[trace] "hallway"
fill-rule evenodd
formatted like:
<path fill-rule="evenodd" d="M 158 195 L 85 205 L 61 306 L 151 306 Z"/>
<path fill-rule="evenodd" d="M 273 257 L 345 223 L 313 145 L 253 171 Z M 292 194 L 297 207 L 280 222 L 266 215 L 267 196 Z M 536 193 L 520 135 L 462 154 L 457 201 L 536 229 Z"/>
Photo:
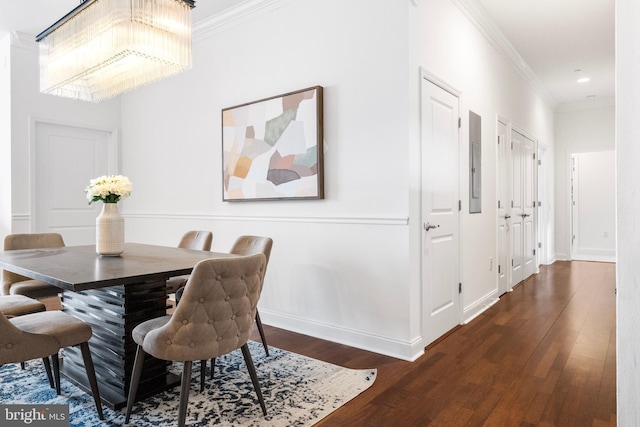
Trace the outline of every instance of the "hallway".
<path fill-rule="evenodd" d="M 616 426 L 615 263 L 574 262 L 541 266 L 541 271 L 502 296 L 499 302 L 467 325 L 462 326 L 428 348 L 421 358 L 411 363 L 273 328 L 267 328 L 267 336 L 271 345 L 351 368 L 378 368 L 378 378 L 372 388 L 319 423 L 318 427 L 337 426 L 494 426 L 498 427 L 527 426 Z"/>

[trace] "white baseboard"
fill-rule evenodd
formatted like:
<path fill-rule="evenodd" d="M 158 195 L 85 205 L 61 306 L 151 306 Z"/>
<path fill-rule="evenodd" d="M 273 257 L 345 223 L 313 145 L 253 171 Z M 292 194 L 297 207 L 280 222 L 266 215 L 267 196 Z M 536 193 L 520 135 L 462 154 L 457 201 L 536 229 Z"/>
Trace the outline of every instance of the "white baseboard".
<path fill-rule="evenodd" d="M 470 306 L 465 308 L 463 314 L 463 323 L 461 324 L 466 324 L 470 322 L 489 308 L 499 301 L 497 290 L 491 292 L 484 297 L 480 299 Z"/>
<path fill-rule="evenodd" d="M 352 329 L 345 328 L 330 324 L 314 321 L 296 316 L 260 308 L 260 316 L 263 323 L 269 325 L 294 332 L 299 333 L 365 350 L 408 361 L 414 361 L 424 353 L 421 336 L 409 342 L 387 338 Z"/>

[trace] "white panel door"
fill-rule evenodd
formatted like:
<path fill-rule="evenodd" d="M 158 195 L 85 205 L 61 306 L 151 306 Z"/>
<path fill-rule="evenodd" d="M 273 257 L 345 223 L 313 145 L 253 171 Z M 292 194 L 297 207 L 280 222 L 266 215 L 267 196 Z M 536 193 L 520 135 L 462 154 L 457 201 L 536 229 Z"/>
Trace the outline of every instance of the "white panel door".
<path fill-rule="evenodd" d="M 422 214 L 423 218 L 422 235 L 422 244 L 423 334 L 424 344 L 428 345 L 460 323 L 461 316 L 459 283 L 459 210 L 458 206 L 459 194 L 459 116 L 458 97 L 427 80 L 422 80 Z"/>
<path fill-rule="evenodd" d="M 506 179 L 509 162 L 510 146 L 507 137 L 507 125 L 502 122 L 498 122 L 497 173 L 498 191 L 498 214 L 497 225 L 498 233 L 497 240 L 498 246 L 497 257 L 498 255 L 497 264 L 498 286 L 499 294 L 503 294 L 511 288 L 509 280 L 510 265 L 511 221 L 509 205 L 509 188 L 508 184 L 509 180 Z"/>
<path fill-rule="evenodd" d="M 522 182 L 523 186 L 522 192 L 523 196 L 523 279 L 527 278 L 536 272 L 536 246 L 535 217 L 536 183 L 535 175 L 537 162 L 535 156 L 535 144 L 531 139 L 524 137 L 522 145 L 523 178 Z"/>
<path fill-rule="evenodd" d="M 524 211 L 523 178 L 524 174 L 523 167 L 523 142 L 521 137 L 515 132 L 511 132 L 511 158 L 510 179 L 511 205 L 510 203 L 511 215 L 511 248 L 512 252 L 511 257 L 511 288 L 524 279 L 524 255 L 523 251 L 524 247 L 524 223 L 523 219 Z"/>
<path fill-rule="evenodd" d="M 524 280 L 536 271 L 535 243 L 535 210 L 534 206 L 536 190 L 535 181 L 535 142 L 515 131 L 511 131 L 511 166 L 510 170 L 511 190 L 510 218 L 511 222 L 511 277 L 510 282 L 512 287 Z"/>
<path fill-rule="evenodd" d="M 99 202 L 89 206 L 84 191 L 90 179 L 109 173 L 109 161 L 114 155 L 110 146 L 110 136 L 109 132 L 45 123 L 36 123 L 35 158 L 33 176 L 35 184 L 34 205 L 34 228 L 36 232 L 56 232 L 62 235 L 67 245 L 95 244 L 95 220 L 101 207 Z"/>

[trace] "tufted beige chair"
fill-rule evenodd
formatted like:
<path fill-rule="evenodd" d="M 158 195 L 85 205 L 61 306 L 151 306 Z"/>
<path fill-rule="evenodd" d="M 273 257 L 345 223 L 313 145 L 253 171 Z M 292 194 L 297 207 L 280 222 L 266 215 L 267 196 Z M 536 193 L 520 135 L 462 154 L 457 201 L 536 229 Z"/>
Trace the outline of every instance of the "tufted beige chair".
<path fill-rule="evenodd" d="M 131 410 L 135 399 L 146 353 L 163 360 L 184 362 L 183 368 L 178 416 L 178 427 L 185 426 L 192 362 L 215 358 L 240 348 L 242 352 L 264 415 L 267 411 L 257 378 L 255 369 L 247 344 L 253 325 L 258 301 L 261 291 L 266 259 L 262 253 L 250 256 L 210 259 L 199 262 L 194 268 L 186 285 L 180 302 L 171 316 L 164 316 L 141 323 L 132 331 L 133 339 L 138 345 L 128 397 L 125 423 L 129 422 Z"/>
<path fill-rule="evenodd" d="M 2 295 L 25 295 L 34 298 L 38 298 L 50 296 L 57 296 L 61 290 L 57 287 L 38 280 L 34 280 L 18 274 L 3 270 L 2 273 L 2 285 L 0 289 Z M 61 235 L 57 233 L 35 233 L 33 234 L 11 234 L 6 236 L 4 240 L 4 251 L 11 250 L 64 247 L 65 244 Z"/>
<path fill-rule="evenodd" d="M 255 236 L 249 235 L 244 235 L 237 238 L 230 251 L 231 254 L 246 256 L 260 253 L 265 254 L 267 266 L 269 261 L 271 251 L 273 243 L 272 239 L 268 237 Z M 256 324 L 267 356 L 269 355 L 269 351 L 259 313 L 259 312 L 256 308 Z M 176 299 L 179 303 L 182 294 L 183 288 L 176 291 Z M 213 378 L 214 372 L 214 366 L 212 362 L 211 373 L 211 378 Z M 264 282 L 264 274 L 266 274 L 266 265 L 263 277 L 263 284 Z"/>
<path fill-rule="evenodd" d="M 251 255 L 261 253 L 265 255 L 266 259 L 265 271 L 263 273 L 263 285 L 264 283 L 264 278 L 269 260 L 273 242 L 272 238 L 258 236 L 244 235 L 237 238 L 230 252 L 231 254 L 242 255 Z M 258 309 L 256 309 L 255 321 L 267 356 L 269 355 L 268 348 Z M 213 365 L 212 363 L 211 374 L 213 378 Z"/>
<path fill-rule="evenodd" d="M 46 306 L 41 302 L 23 295 L 0 295 L 0 311 L 8 318 L 44 311 L 46 310 Z M 43 361 L 50 384 L 53 389 L 54 385 L 51 369 L 48 356 L 47 358 L 43 358 Z M 22 369 L 26 368 L 24 362 L 20 362 Z"/>
<path fill-rule="evenodd" d="M 46 306 L 41 302 L 23 295 L 0 295 L 0 310 L 7 318 L 44 311 L 46 310 Z"/>
<path fill-rule="evenodd" d="M 209 231 L 189 231 L 184 234 L 177 247 L 181 248 L 205 251 L 210 251 L 211 249 L 213 234 Z M 177 290 L 185 285 L 190 275 L 183 275 L 174 277 L 167 280 L 167 293 L 175 293 Z"/>
<path fill-rule="evenodd" d="M 4 314 L 0 313 L 0 365 L 8 363 L 22 362 L 38 358 L 51 358 L 53 362 L 56 392 L 60 396 L 60 377 L 58 351 L 62 348 L 79 345 L 82 353 L 83 359 L 96 408 L 100 419 L 104 419 L 94 368 L 89 348 L 88 341 L 92 335 L 91 327 L 83 321 L 61 311 L 45 311 L 25 315 L 8 319 Z"/>

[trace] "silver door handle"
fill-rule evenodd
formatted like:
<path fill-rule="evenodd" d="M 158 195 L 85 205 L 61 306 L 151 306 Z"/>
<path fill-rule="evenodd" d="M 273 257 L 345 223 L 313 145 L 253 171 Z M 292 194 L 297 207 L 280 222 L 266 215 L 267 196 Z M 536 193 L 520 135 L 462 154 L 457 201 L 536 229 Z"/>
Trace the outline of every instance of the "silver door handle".
<path fill-rule="evenodd" d="M 506 220 L 511 218 L 511 216 L 509 215 L 505 215 L 504 218 Z"/>
<path fill-rule="evenodd" d="M 523 218 L 525 218 L 531 215 L 529 214 L 521 214 L 522 219 Z"/>
<path fill-rule="evenodd" d="M 424 228 L 427 232 L 432 229 L 434 229 L 440 227 L 440 225 L 430 225 L 428 221 L 427 223 L 424 224 Z"/>

